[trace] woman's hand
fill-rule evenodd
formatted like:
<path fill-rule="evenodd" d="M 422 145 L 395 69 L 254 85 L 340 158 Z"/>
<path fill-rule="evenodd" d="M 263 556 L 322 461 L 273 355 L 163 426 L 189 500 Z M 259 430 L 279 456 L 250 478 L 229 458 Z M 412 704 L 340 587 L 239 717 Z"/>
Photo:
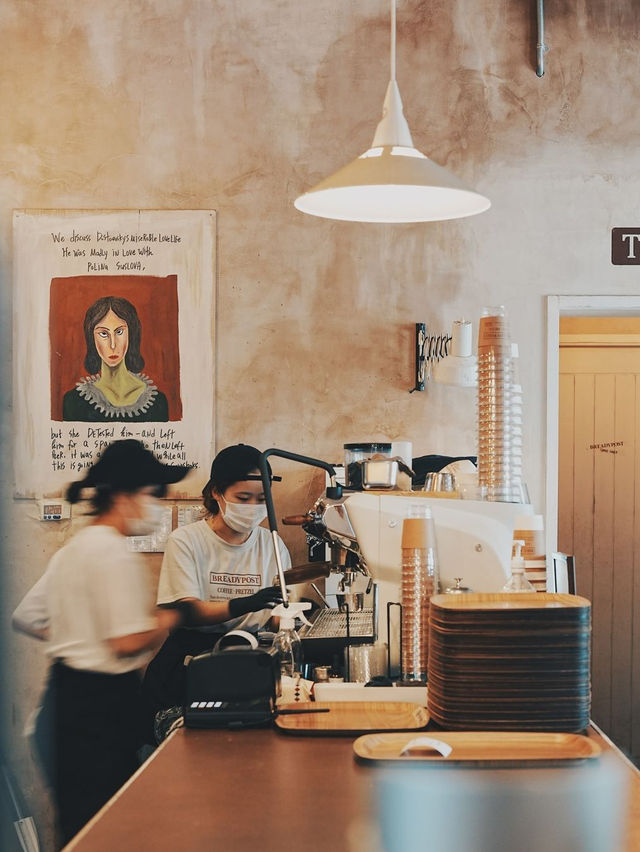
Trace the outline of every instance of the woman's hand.
<path fill-rule="evenodd" d="M 157 612 L 158 626 L 161 629 L 167 630 L 169 631 L 183 625 L 185 621 L 184 613 L 178 609 L 170 608 L 158 608 Z"/>
<path fill-rule="evenodd" d="M 178 626 L 187 627 L 192 627 L 217 624 L 225 622 L 232 618 L 237 618 L 252 612 L 257 612 L 264 609 L 271 609 L 283 601 L 280 587 L 270 586 L 250 595 L 241 596 L 227 601 L 202 601 L 192 598 L 182 598 L 176 602 L 160 604 L 159 611 L 172 614 L 179 620 L 167 629 Z"/>
<path fill-rule="evenodd" d="M 271 609 L 283 601 L 281 589 L 275 586 L 271 586 L 262 589 L 251 595 L 234 598 L 229 601 L 229 612 L 231 617 L 235 618 L 252 612 L 256 612 L 265 609 Z"/>
<path fill-rule="evenodd" d="M 141 652 L 159 647 L 166 638 L 169 631 L 185 623 L 184 609 L 163 609 L 157 608 L 156 613 L 156 627 L 150 630 L 109 639 L 108 643 L 115 654 L 123 657 L 132 656 Z"/>

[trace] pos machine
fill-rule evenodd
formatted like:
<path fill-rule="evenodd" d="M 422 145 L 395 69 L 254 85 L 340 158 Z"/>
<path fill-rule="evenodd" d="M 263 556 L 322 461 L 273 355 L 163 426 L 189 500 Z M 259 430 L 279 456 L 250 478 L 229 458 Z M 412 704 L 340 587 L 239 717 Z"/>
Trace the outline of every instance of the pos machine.
<path fill-rule="evenodd" d="M 231 646 L 217 649 L 192 658 L 187 668 L 184 720 L 187 727 L 200 728 L 234 728 L 253 727 L 270 724 L 274 716 L 276 697 L 279 691 L 280 671 L 278 657 L 268 649 Z"/>

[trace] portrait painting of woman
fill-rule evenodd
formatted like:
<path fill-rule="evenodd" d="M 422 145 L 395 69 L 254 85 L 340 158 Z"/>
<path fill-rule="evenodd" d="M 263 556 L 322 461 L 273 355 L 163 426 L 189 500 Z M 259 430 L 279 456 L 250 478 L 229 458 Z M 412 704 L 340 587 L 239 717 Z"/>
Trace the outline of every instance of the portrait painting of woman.
<path fill-rule="evenodd" d="M 96 300 L 87 310 L 84 319 L 84 333 L 86 348 L 84 366 L 88 375 L 76 382 L 75 388 L 64 393 L 62 417 L 64 421 L 100 422 L 119 420 L 134 422 L 167 422 L 169 418 L 167 397 L 157 387 L 152 379 L 143 372 L 145 361 L 141 353 L 142 328 L 136 308 L 128 299 L 116 296 L 105 296 Z"/>

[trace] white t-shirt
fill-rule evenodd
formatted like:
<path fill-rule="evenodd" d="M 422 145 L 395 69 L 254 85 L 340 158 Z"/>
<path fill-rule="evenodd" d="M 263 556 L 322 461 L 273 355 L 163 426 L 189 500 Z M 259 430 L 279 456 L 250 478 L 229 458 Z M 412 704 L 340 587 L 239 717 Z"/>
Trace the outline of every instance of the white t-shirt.
<path fill-rule="evenodd" d="M 232 545 L 218 536 L 204 519 L 177 529 L 170 535 L 166 546 L 160 574 L 157 603 L 164 604 L 189 597 L 205 601 L 222 601 L 257 592 L 261 588 L 273 585 L 277 570 L 271 534 L 267 529 L 259 526 L 253 530 L 246 541 L 238 545 Z M 267 609 L 224 622 L 225 630 L 237 629 L 256 630 L 267 622 L 271 611 Z M 291 566 L 290 556 L 284 543 L 278 538 L 282 566 L 285 571 Z"/>
<path fill-rule="evenodd" d="M 33 628 L 49 628 L 47 654 L 73 668 L 112 674 L 120 674 L 140 668 L 152 657 L 152 651 L 146 651 L 132 656 L 118 657 L 105 640 L 155 629 L 153 592 L 144 563 L 138 555 L 127 550 L 126 538 L 112 527 L 104 525 L 89 525 L 81 530 L 51 558 L 45 573 L 25 597 L 14 613 L 14 621 Z"/>

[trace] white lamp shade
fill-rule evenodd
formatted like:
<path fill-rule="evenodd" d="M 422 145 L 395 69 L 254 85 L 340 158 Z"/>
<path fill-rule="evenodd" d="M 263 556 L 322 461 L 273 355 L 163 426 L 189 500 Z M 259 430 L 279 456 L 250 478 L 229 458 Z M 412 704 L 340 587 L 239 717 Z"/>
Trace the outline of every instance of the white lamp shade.
<path fill-rule="evenodd" d="M 332 219 L 373 223 L 403 223 L 433 221 L 461 218 L 481 213 L 490 207 L 490 200 L 467 187 L 455 176 L 431 160 L 415 148 L 403 112 L 401 97 L 395 80 L 391 80 L 388 86 L 383 107 L 383 116 L 378 125 L 371 148 L 359 157 L 296 199 L 294 203 L 297 209 L 309 214 Z"/>
<path fill-rule="evenodd" d="M 396 146 L 384 146 L 370 150 L 296 199 L 295 207 L 302 212 L 326 218 L 374 223 L 405 223 L 443 220 L 466 217 L 480 213 L 490 208 L 490 200 L 468 188 L 454 176 L 413 148 L 409 149 Z"/>

